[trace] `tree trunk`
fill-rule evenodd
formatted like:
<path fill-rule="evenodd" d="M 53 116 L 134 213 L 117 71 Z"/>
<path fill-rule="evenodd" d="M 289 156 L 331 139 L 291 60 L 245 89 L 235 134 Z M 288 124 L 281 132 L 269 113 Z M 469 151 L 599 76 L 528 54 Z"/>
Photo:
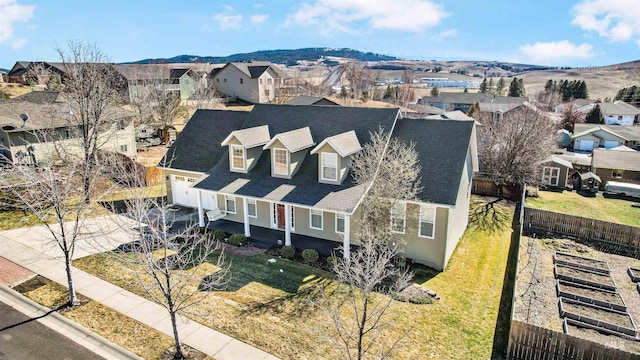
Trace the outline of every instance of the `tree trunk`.
<path fill-rule="evenodd" d="M 357 348 L 357 359 L 360 360 L 362 359 L 364 355 L 363 352 L 362 345 L 364 333 L 364 329 L 366 322 L 367 318 L 367 314 L 368 296 L 370 295 L 365 295 L 365 298 L 363 306 L 363 311 L 361 321 L 359 325 L 358 341 Z"/>
<path fill-rule="evenodd" d="M 174 336 L 175 348 L 175 354 L 174 359 L 183 359 L 184 357 L 181 350 L 181 344 L 179 338 L 177 327 L 176 314 L 172 307 L 171 307 L 170 311 L 170 315 L 172 326 Z"/>
<path fill-rule="evenodd" d="M 65 256 L 65 263 L 67 279 L 68 283 L 69 297 L 68 306 L 74 306 L 79 304 L 79 302 L 76 295 L 74 285 L 72 278 L 71 268 L 72 266 L 72 261 L 69 256 Z"/>

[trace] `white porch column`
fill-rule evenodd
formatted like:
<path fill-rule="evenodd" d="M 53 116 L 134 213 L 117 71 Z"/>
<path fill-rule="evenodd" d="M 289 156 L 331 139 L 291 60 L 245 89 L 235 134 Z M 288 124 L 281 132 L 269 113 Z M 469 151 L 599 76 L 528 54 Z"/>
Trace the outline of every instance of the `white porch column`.
<path fill-rule="evenodd" d="M 290 247 L 291 243 L 291 206 L 287 204 L 285 204 L 285 245 Z"/>
<path fill-rule="evenodd" d="M 244 231 L 244 235 L 247 237 L 251 237 L 249 220 L 248 209 L 248 203 L 247 198 L 243 198 L 243 213 Z"/>
<path fill-rule="evenodd" d="M 197 193 L 197 202 L 198 212 L 199 226 L 204 228 L 205 224 L 204 217 L 204 213 L 202 205 L 202 192 L 196 189 Z"/>
<path fill-rule="evenodd" d="M 344 251 L 343 256 L 345 259 L 349 259 L 350 255 L 350 215 L 345 214 L 344 221 L 344 231 L 343 246 L 344 248 L 343 253 Z"/>

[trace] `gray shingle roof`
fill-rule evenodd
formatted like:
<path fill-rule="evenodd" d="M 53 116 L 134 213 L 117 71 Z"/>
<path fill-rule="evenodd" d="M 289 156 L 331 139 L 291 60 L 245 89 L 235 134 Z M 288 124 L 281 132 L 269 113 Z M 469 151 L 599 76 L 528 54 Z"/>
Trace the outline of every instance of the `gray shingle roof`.
<path fill-rule="evenodd" d="M 208 172 L 209 176 L 194 187 L 218 191 L 226 188 L 233 183 L 238 184 L 237 180 L 242 180 L 243 186 L 234 186 L 234 193 L 245 196 L 260 198 L 267 196 L 286 202 L 310 206 L 317 206 L 328 210 L 351 211 L 355 208 L 362 194 L 362 187 L 356 187 L 350 176 L 340 185 L 318 184 L 318 155 L 307 155 L 296 175 L 291 180 L 271 177 L 271 166 L 268 151 L 260 157 L 255 167 L 247 174 L 229 172 L 229 159 L 224 147 L 224 152 L 218 156 L 218 161 Z M 314 138 L 323 139 L 353 130 L 361 141 L 366 142 L 370 141 L 369 132 L 377 130 L 379 126 L 390 131 L 398 113 L 398 109 L 337 107 L 325 106 L 301 106 L 257 104 L 244 123 L 237 128 L 249 128 L 268 124 L 271 134 L 278 134 L 308 126 Z M 218 116 L 218 113 L 210 113 L 209 116 Z M 185 130 L 192 125 L 189 121 Z"/>
<path fill-rule="evenodd" d="M 631 106 L 627 106 L 617 103 L 599 103 L 603 115 L 640 115 L 640 109 L 635 108 Z"/>
<path fill-rule="evenodd" d="M 417 197 L 422 201 L 450 205 L 455 205 L 466 158 L 475 121 L 448 121 L 424 119 L 413 119 L 405 118 L 397 122 L 393 135 L 407 142 L 414 142 L 422 167 L 421 175 L 423 190 Z"/>
<path fill-rule="evenodd" d="M 264 147 L 265 150 L 268 149 L 275 140 L 279 140 L 290 152 L 296 152 L 310 147 L 315 145 L 309 126 L 303 128 L 297 129 L 289 131 L 275 135 L 273 139 L 268 143 Z"/>
<path fill-rule="evenodd" d="M 284 104 L 291 105 L 325 105 L 340 106 L 339 104 L 332 101 L 326 98 L 322 97 L 310 96 L 300 95 L 289 100 Z"/>
<path fill-rule="evenodd" d="M 578 134 L 580 134 L 592 129 L 600 127 L 608 130 L 616 134 L 625 139 L 631 140 L 640 141 L 640 126 L 633 126 L 611 125 L 594 124 L 580 123 L 576 123 L 574 128 L 573 137 L 574 137 Z"/>
<path fill-rule="evenodd" d="M 239 130 L 234 131 L 223 141 L 222 145 L 227 145 L 227 141 L 233 136 L 247 149 L 266 144 L 271 139 L 268 126 L 266 125 L 261 126 Z"/>
<path fill-rule="evenodd" d="M 633 171 L 640 171 L 640 152 L 636 152 L 620 151 L 604 149 L 594 149 L 592 156 L 592 166 L 597 169 L 601 168 L 608 169 L 617 169 Z"/>
<path fill-rule="evenodd" d="M 214 166 L 222 157 L 227 158 L 227 148 L 220 145 L 223 139 L 233 131 L 240 128 L 250 113 L 241 111 L 209 110 L 198 109 L 194 114 L 176 140 L 169 149 L 164 157 L 160 162 L 158 166 L 190 171 L 205 172 Z"/>
<path fill-rule="evenodd" d="M 355 131 L 350 131 L 341 134 L 335 135 L 325 139 L 312 150 L 310 154 L 315 154 L 320 148 L 326 144 L 329 144 L 341 157 L 345 157 L 357 152 L 361 150 L 362 148 Z"/>
<path fill-rule="evenodd" d="M 512 104 L 521 104 L 527 99 L 523 97 L 517 97 L 497 96 L 492 94 L 470 93 L 446 93 L 442 92 L 436 97 L 431 97 L 427 96 L 423 98 L 421 102 L 424 104 L 435 103 L 470 104 L 477 103 Z"/>
<path fill-rule="evenodd" d="M 12 99 L 12 101 L 24 101 L 33 103 L 44 104 L 48 104 L 58 102 L 62 100 L 59 100 L 60 92 L 56 91 L 32 91 L 19 96 Z"/>

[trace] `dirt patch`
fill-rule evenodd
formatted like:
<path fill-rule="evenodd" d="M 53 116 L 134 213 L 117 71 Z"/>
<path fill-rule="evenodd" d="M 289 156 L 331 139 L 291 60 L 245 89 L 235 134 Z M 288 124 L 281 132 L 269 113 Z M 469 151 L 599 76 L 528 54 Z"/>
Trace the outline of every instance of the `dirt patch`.
<path fill-rule="evenodd" d="M 575 268 L 573 268 L 556 264 L 556 272 L 559 278 L 596 287 L 610 287 L 610 290 L 614 290 L 616 285 L 610 276 Z"/>
<path fill-rule="evenodd" d="M 616 253 L 610 253 L 602 251 L 603 249 L 616 250 L 596 243 L 582 243 L 568 239 L 560 239 L 523 237 L 521 241 L 514 309 L 514 319 L 563 333 L 563 323 L 559 310 L 559 299 L 556 292 L 556 280 L 554 276 L 554 266 L 553 255 L 556 251 L 600 261 L 606 262 L 610 269 L 611 277 L 615 283 L 617 292 L 627 305 L 628 312 L 634 322 L 640 320 L 640 295 L 627 273 L 629 266 L 640 268 L 640 261 L 636 258 L 622 255 L 622 250 Z M 616 348 L 640 354 L 640 342 L 630 340 L 592 330 L 570 326 L 569 333 L 573 336 L 580 337 Z M 584 272 L 579 273 L 574 269 L 567 269 L 578 275 L 584 276 Z M 598 294 L 603 300 L 608 295 Z"/>
<path fill-rule="evenodd" d="M 556 263 L 582 268 L 589 269 L 593 269 L 604 273 L 608 273 L 610 271 L 607 263 L 602 261 L 572 255 L 563 253 L 555 253 L 555 259 Z"/>
<path fill-rule="evenodd" d="M 578 295 L 576 296 L 597 300 L 608 303 L 626 307 L 626 305 L 618 293 L 614 292 L 607 291 L 603 291 L 565 282 L 561 282 L 558 286 L 560 291 L 567 294 Z"/>
<path fill-rule="evenodd" d="M 577 303 L 569 302 L 563 300 L 562 304 L 563 310 L 582 317 L 586 317 L 597 320 L 606 322 L 610 324 L 632 329 L 633 325 L 629 318 L 629 316 L 615 312 L 598 309 L 594 307 L 583 305 Z"/>

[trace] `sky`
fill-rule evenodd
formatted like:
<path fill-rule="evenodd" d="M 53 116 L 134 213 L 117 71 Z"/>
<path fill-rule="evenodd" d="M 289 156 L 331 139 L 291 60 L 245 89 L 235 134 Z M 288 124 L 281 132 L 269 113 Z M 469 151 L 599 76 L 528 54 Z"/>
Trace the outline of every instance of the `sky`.
<path fill-rule="evenodd" d="M 97 45 L 113 62 L 124 62 L 181 55 L 222 56 L 253 51 L 312 47 L 349 48 L 416 60 L 470 60 L 503 61 L 543 65 L 581 67 L 610 65 L 640 59 L 640 7 L 637 0 L 442 0 L 308 0 L 304 1 L 282 0 L 233 1 L 217 0 L 120 0 L 98 1 L 76 0 L 0 0 L 0 68 L 10 69 L 16 61 L 59 61 L 56 48 L 65 49 L 71 40 Z"/>

